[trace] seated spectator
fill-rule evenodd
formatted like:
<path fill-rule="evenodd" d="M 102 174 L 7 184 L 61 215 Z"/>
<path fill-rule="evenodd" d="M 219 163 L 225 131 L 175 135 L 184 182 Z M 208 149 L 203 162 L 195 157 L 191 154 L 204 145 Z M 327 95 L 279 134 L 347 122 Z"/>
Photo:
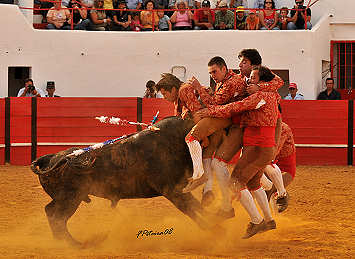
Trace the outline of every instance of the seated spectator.
<path fill-rule="evenodd" d="M 69 4 L 69 8 L 73 8 L 73 20 L 72 18 L 73 24 L 73 29 L 78 30 L 87 30 L 90 24 L 90 20 L 88 19 L 87 18 L 87 9 L 84 7 L 79 5 L 80 1 L 81 0 L 71 0 Z"/>
<path fill-rule="evenodd" d="M 26 78 L 24 82 L 25 86 L 25 87 L 20 89 L 18 93 L 17 97 L 44 97 L 45 95 L 42 90 L 34 86 L 33 81 L 32 79 L 28 78 L 27 80 Z"/>
<path fill-rule="evenodd" d="M 248 17 L 246 19 L 246 30 L 259 30 L 260 26 L 260 20 L 258 15 L 256 15 L 256 11 L 254 10 L 250 10 Z"/>
<path fill-rule="evenodd" d="M 288 16 L 288 12 L 289 12 L 287 7 L 282 7 L 280 11 L 279 28 L 282 30 L 287 30 L 287 26 L 290 20 L 290 18 Z"/>
<path fill-rule="evenodd" d="M 149 0 L 145 2 L 144 9 L 147 11 L 142 11 L 140 15 L 140 19 L 143 31 L 152 31 L 153 29 L 153 18 L 154 20 L 154 27 L 156 28 L 158 27 L 159 19 L 159 18 L 156 12 L 153 12 L 153 11 L 155 7 L 155 2 L 151 0 Z"/>
<path fill-rule="evenodd" d="M 132 12 L 131 17 L 132 15 L 132 20 L 130 26 L 131 30 L 134 31 L 138 32 L 142 30 L 142 26 L 140 20 L 140 12 L 138 11 L 134 12 Z"/>
<path fill-rule="evenodd" d="M 90 29 L 96 31 L 103 31 L 108 30 L 108 27 L 111 23 L 111 19 L 109 18 L 107 18 L 105 10 L 101 10 L 99 9 L 103 9 L 104 1 L 105 0 L 95 0 L 94 3 L 94 8 L 96 9 L 91 9 L 90 12 L 91 23 L 90 24 Z"/>
<path fill-rule="evenodd" d="M 158 26 L 158 30 L 161 31 L 171 31 L 172 29 L 172 24 L 169 17 L 166 15 L 165 15 L 163 10 L 156 11 L 159 18 Z M 161 9 L 163 9 L 162 7 Z"/>
<path fill-rule="evenodd" d="M 297 91 L 298 91 L 297 86 L 297 84 L 295 83 L 290 83 L 289 86 L 289 94 L 283 99 L 288 100 L 304 100 L 304 96 L 302 94 L 298 94 Z"/>
<path fill-rule="evenodd" d="M 118 9 L 122 9 L 120 10 L 113 11 L 113 22 L 111 26 L 111 30 L 118 31 L 130 31 L 131 29 L 130 24 L 131 26 L 131 15 L 129 11 L 126 11 L 126 3 L 124 0 L 120 0 L 118 3 Z"/>
<path fill-rule="evenodd" d="M 40 14 L 44 17 L 43 18 L 42 22 L 45 23 L 47 22 L 47 14 L 49 10 L 47 10 L 53 7 L 53 3 L 51 2 L 44 1 L 40 1 L 40 9 L 48 9 L 46 10 L 40 10 Z"/>
<path fill-rule="evenodd" d="M 196 9 L 194 14 L 195 30 L 210 30 L 214 29 L 213 25 L 215 22 L 215 15 L 214 11 L 210 9 L 210 1 L 208 0 L 203 0 L 201 6 L 202 4 L 202 9 L 197 10 Z"/>
<path fill-rule="evenodd" d="M 173 15 L 172 15 L 170 20 L 174 25 L 174 30 L 188 30 L 192 29 L 192 25 L 193 15 L 191 11 L 187 10 L 186 2 L 184 1 L 180 1 L 178 2 L 177 3 L 177 9 L 179 9 L 179 11 L 174 11 Z"/>
<path fill-rule="evenodd" d="M 169 0 L 157 0 L 157 5 L 159 9 L 169 9 Z"/>
<path fill-rule="evenodd" d="M 254 4 L 253 8 L 258 9 L 263 9 L 264 7 L 264 0 L 254 0 Z"/>
<path fill-rule="evenodd" d="M 94 5 L 94 0 L 83 0 L 81 1 L 84 6 L 88 8 L 92 8 Z"/>
<path fill-rule="evenodd" d="M 245 8 L 248 8 L 248 0 L 231 0 L 230 3 L 230 8 L 239 8 L 237 7 L 241 6 Z"/>
<path fill-rule="evenodd" d="M 169 0 L 169 8 L 172 9 L 178 9 L 177 6 L 178 3 L 182 1 L 184 1 L 186 5 L 186 9 L 190 8 L 191 9 L 197 8 L 196 9 L 201 7 L 200 4 L 200 2 L 193 0 Z M 198 6 L 195 5 L 197 4 Z"/>
<path fill-rule="evenodd" d="M 104 7 L 103 7 L 105 10 L 107 17 L 111 19 L 112 20 L 113 20 L 113 16 L 114 12 L 112 9 L 114 9 L 113 2 L 113 0 L 104 0 Z M 118 9 L 117 7 L 116 9 Z"/>
<path fill-rule="evenodd" d="M 48 81 L 47 84 L 46 88 L 47 94 L 46 93 L 45 97 L 61 97 L 59 96 L 54 94 L 55 90 L 55 82 L 53 81 Z"/>
<path fill-rule="evenodd" d="M 243 6 L 239 6 L 236 11 L 236 28 L 239 30 L 245 30 L 246 28 L 246 17 L 244 13 L 244 8 Z"/>
<path fill-rule="evenodd" d="M 54 6 L 48 11 L 47 16 L 47 23 L 48 21 L 47 29 L 57 29 L 68 30 L 70 29 L 71 17 L 70 11 L 65 7 L 61 5 L 61 1 L 57 0 L 54 4 Z"/>
<path fill-rule="evenodd" d="M 308 7 L 306 11 L 306 6 L 302 5 L 304 4 L 304 0 L 295 0 L 296 6 L 295 4 L 294 9 L 304 9 L 303 11 L 293 10 L 292 9 L 290 14 L 291 18 L 289 24 L 288 22 L 287 29 L 290 30 L 305 29 L 305 19 L 307 22 L 307 28 L 308 30 L 312 29 L 311 18 L 311 9 L 309 8 Z"/>
<path fill-rule="evenodd" d="M 220 10 L 216 11 L 215 18 L 215 28 L 221 30 L 232 29 L 234 28 L 234 24 L 235 18 L 234 20 L 234 15 L 233 11 L 225 9 L 224 10 Z M 223 0 L 219 3 L 218 8 L 228 8 L 228 6 L 226 0 Z"/>
<path fill-rule="evenodd" d="M 327 78 L 326 81 L 326 85 L 327 89 L 321 92 L 320 93 L 317 98 L 317 100 L 341 100 L 341 96 L 339 92 L 334 89 L 334 79 L 332 78 Z"/>
<path fill-rule="evenodd" d="M 279 30 L 278 23 L 278 15 L 275 9 L 275 4 L 274 0 L 265 0 L 264 3 L 264 9 L 262 9 L 259 13 L 260 22 L 261 26 L 261 30 Z"/>
<path fill-rule="evenodd" d="M 145 94 L 144 93 L 144 98 L 156 98 L 157 96 L 156 90 L 155 89 L 155 85 L 156 85 L 154 81 L 150 80 L 148 82 L 147 80 Z"/>
<path fill-rule="evenodd" d="M 142 8 L 142 2 L 143 4 L 142 0 L 128 0 L 126 1 L 127 5 L 127 8 L 130 9 L 134 9 L 138 10 Z"/>

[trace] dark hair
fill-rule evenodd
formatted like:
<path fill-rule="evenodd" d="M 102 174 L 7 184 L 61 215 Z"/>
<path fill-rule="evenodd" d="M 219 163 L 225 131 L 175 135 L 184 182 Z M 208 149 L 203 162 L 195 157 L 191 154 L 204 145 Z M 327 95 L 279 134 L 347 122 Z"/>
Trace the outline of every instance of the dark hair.
<path fill-rule="evenodd" d="M 32 82 L 30 83 L 34 84 L 32 79 L 30 78 L 28 78 L 24 80 L 25 85 L 27 82 Z"/>
<path fill-rule="evenodd" d="M 275 4 L 274 0 L 270 0 L 272 1 L 272 9 L 275 9 Z M 269 0 L 264 0 L 264 7 L 265 9 L 265 5 L 266 1 L 271 1 Z"/>
<path fill-rule="evenodd" d="M 148 0 L 144 2 L 144 9 L 147 9 L 147 5 L 150 1 L 153 5 L 153 9 L 155 9 L 155 2 L 152 0 Z"/>
<path fill-rule="evenodd" d="M 149 80 L 148 82 L 147 80 L 146 87 L 146 88 L 150 88 L 148 89 L 154 88 L 155 84 L 155 82 L 151 80 Z"/>
<path fill-rule="evenodd" d="M 330 77 L 331 78 L 328 78 L 327 77 L 326 82 L 328 81 L 332 81 L 334 84 L 334 79 Z"/>
<path fill-rule="evenodd" d="M 209 66 L 217 65 L 219 68 L 226 67 L 227 69 L 227 65 L 225 61 L 222 57 L 218 56 L 213 57 L 208 63 L 208 67 Z"/>
<path fill-rule="evenodd" d="M 285 12 L 286 10 L 288 15 L 289 11 L 287 7 L 282 7 L 280 10 L 280 14 L 281 12 L 281 11 L 285 10 Z"/>
<path fill-rule="evenodd" d="M 161 78 L 159 82 L 155 85 L 156 90 L 159 91 L 162 89 L 167 90 L 165 91 L 171 92 L 172 88 L 174 88 L 174 87 L 178 90 L 183 83 L 182 81 L 172 74 L 170 73 L 163 73 L 162 75 L 161 73 Z"/>
<path fill-rule="evenodd" d="M 267 82 L 271 81 L 275 76 L 270 69 L 264 66 L 259 66 L 252 68 L 252 72 L 254 70 L 258 70 L 259 78 L 260 81 Z"/>
<path fill-rule="evenodd" d="M 247 58 L 251 63 L 251 65 L 261 65 L 262 61 L 262 59 L 259 53 L 256 49 L 244 49 L 238 54 L 238 58 L 241 59 L 243 57 Z"/>
<path fill-rule="evenodd" d="M 278 109 L 280 113 L 282 113 L 282 109 L 280 103 L 278 103 Z"/>

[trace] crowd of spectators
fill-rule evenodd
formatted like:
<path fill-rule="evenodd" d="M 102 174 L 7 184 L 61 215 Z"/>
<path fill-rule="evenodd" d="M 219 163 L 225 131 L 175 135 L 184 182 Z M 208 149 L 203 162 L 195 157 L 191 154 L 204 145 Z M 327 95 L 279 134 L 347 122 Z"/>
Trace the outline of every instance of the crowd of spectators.
<path fill-rule="evenodd" d="M 50 8 L 48 12 L 44 10 L 43 15 L 45 16 L 44 21 L 48 23 L 47 29 L 59 29 L 92 30 L 103 31 L 107 30 L 116 31 L 150 31 L 157 30 L 161 31 L 176 30 L 210 30 L 214 29 L 221 30 L 228 30 L 232 29 L 243 30 L 285 30 L 308 29 L 312 29 L 311 18 L 311 9 L 306 7 L 303 0 L 295 0 L 295 5 L 291 7 L 283 7 L 277 10 L 275 1 L 282 1 L 280 0 L 256 0 L 253 7 L 248 7 L 248 0 L 218 0 L 211 5 L 210 0 L 145 0 L 144 2 L 141 0 L 56 0 L 53 7 L 47 6 L 53 4 L 49 2 L 42 2 L 42 8 Z"/>
<path fill-rule="evenodd" d="M 53 81 L 48 81 L 47 84 L 46 88 L 47 94 L 44 93 L 41 89 L 36 87 L 34 84 L 33 80 L 30 78 L 24 80 L 24 87 L 20 89 L 17 95 L 17 97 L 61 97 L 55 94 L 55 82 Z"/>

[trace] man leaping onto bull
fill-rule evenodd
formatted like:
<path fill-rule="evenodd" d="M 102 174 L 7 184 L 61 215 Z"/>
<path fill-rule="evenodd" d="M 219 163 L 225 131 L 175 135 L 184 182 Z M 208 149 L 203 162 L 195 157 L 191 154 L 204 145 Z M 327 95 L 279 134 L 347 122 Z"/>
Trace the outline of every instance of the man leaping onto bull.
<path fill-rule="evenodd" d="M 228 70 L 225 61 L 220 57 L 213 57 L 208 64 L 208 68 L 211 75 L 217 84 L 216 91 L 212 97 L 207 92 L 207 90 L 200 91 L 196 91 L 191 84 L 185 84 L 171 74 L 163 74 L 161 79 L 156 86 L 157 90 L 161 92 L 165 99 L 175 104 L 175 115 L 185 118 L 189 117 L 192 119 L 195 112 L 209 104 L 225 104 L 232 101 L 236 92 L 242 91 L 236 88 L 242 86 L 234 72 Z M 204 175 L 204 179 L 200 179 L 199 185 L 207 181 L 206 185 L 203 192 L 202 202 L 207 199 L 208 196 L 212 195 L 212 178 L 211 164 L 212 156 L 218 145 L 221 141 L 222 134 L 221 130 L 231 125 L 231 119 L 215 118 L 206 118 L 196 124 L 186 137 L 186 141 L 192 158 L 193 164 L 194 175 Z M 231 205 L 230 193 L 228 188 L 229 178 L 229 173 L 221 170 L 215 172 L 222 192 L 223 199 L 222 201 L 221 210 L 233 214 L 229 217 L 234 217 L 234 211 Z M 199 142 L 204 140 L 211 135 L 210 144 L 202 152 L 202 148 Z M 208 103 L 203 102 L 206 100 L 202 95 L 207 93 L 208 97 Z"/>

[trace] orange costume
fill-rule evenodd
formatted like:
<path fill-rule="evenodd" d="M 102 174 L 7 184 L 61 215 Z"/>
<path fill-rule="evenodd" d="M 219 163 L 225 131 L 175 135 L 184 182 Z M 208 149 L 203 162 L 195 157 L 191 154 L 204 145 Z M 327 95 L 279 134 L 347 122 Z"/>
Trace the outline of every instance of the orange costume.
<path fill-rule="evenodd" d="M 290 174 L 293 178 L 295 177 L 296 169 L 296 150 L 293 136 L 291 128 L 285 123 L 282 123 L 281 135 L 280 142 L 277 148 L 276 163 L 279 167 L 282 172 L 286 172 Z"/>
<path fill-rule="evenodd" d="M 193 87 L 189 84 L 183 84 L 179 89 L 178 94 L 178 98 L 176 102 L 174 102 L 175 109 L 174 114 L 176 116 L 182 117 L 184 119 L 188 117 L 186 116 L 190 116 L 195 112 L 203 108 L 203 107 L 195 93 L 195 91 Z"/>

